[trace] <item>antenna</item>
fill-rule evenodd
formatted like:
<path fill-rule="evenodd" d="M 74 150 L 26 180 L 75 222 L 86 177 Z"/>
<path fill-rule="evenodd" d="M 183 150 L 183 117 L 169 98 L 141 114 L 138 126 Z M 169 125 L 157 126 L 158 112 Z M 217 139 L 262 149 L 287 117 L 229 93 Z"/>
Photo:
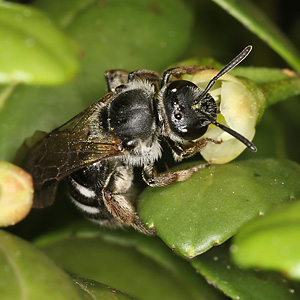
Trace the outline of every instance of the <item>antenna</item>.
<path fill-rule="evenodd" d="M 239 54 L 221 70 L 216 76 L 212 78 L 208 84 L 205 89 L 200 95 L 198 99 L 198 100 L 194 106 L 192 106 L 193 109 L 197 109 L 200 108 L 199 104 L 198 104 L 203 97 L 204 99 L 204 97 L 215 83 L 219 78 L 228 72 L 239 64 L 248 56 L 252 49 L 252 46 L 250 45 L 246 46 L 243 51 Z"/>
<path fill-rule="evenodd" d="M 238 65 L 240 63 L 248 56 L 252 49 L 252 45 L 248 45 L 248 46 L 244 48 L 242 52 L 240 53 L 220 71 L 216 76 L 212 78 L 204 90 L 200 95 L 196 104 L 192 106 L 192 109 L 197 109 L 201 108 L 199 103 L 205 96 L 217 80 L 222 76 Z M 234 130 L 226 126 L 219 123 L 212 117 L 208 114 L 201 110 L 201 114 L 205 115 L 206 118 L 214 125 L 220 128 L 224 131 L 228 133 L 244 144 L 252 151 L 256 152 L 258 150 L 257 149 L 252 142 L 251 142 L 243 136 Z"/>

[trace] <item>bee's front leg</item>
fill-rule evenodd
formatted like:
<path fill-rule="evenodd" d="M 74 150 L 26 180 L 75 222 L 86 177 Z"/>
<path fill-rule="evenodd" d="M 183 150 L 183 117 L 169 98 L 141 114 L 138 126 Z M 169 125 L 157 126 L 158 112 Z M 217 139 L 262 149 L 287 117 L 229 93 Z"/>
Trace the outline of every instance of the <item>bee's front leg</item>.
<path fill-rule="evenodd" d="M 117 70 L 110 70 L 106 71 L 104 75 L 106 80 L 108 91 L 109 92 L 115 92 L 117 87 L 124 84 L 128 83 L 128 78 L 129 72 L 119 69 L 115 69 Z"/>
<path fill-rule="evenodd" d="M 223 140 L 218 141 L 211 138 L 202 138 L 194 142 L 192 142 L 186 145 L 182 145 L 175 142 L 168 138 L 165 138 L 165 139 L 169 145 L 173 152 L 174 158 L 178 160 L 182 160 L 182 159 L 190 157 L 196 154 L 207 145 L 208 142 L 211 142 L 215 144 L 221 144 Z"/>
<path fill-rule="evenodd" d="M 218 141 L 211 138 L 201 138 L 195 142 L 188 145 L 189 146 L 184 147 L 178 158 L 181 160 L 181 159 L 186 158 L 192 156 L 197 153 L 206 146 L 208 142 L 211 142 L 215 144 L 221 144 L 222 142 L 222 140 Z"/>

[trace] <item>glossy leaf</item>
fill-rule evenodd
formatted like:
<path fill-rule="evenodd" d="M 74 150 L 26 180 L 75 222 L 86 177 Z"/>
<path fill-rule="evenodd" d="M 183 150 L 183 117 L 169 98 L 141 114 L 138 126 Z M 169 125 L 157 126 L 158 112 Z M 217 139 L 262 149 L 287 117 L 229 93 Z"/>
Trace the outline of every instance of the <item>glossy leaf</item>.
<path fill-rule="evenodd" d="M 231 248 L 233 257 L 236 263 L 244 267 L 252 267 L 263 269 L 280 271 L 292 278 L 300 280 L 300 242 L 299 238 L 300 234 L 300 201 L 296 201 L 282 206 L 263 217 L 249 224 L 243 228 L 235 238 Z"/>
<path fill-rule="evenodd" d="M 105 230 L 90 224 L 79 224 L 75 226 L 69 226 L 63 229 L 44 236 L 36 242 L 43 250 L 61 266 L 73 274 L 98 281 L 118 289 L 138 299 L 210 299 L 223 299 L 216 290 L 207 284 L 202 277 L 195 273 L 189 263 L 176 255 L 156 237 L 145 236 L 134 231 Z"/>
<path fill-rule="evenodd" d="M 30 84 L 54 85 L 63 83 L 73 77 L 78 69 L 78 65 L 77 50 L 73 43 L 52 21 L 41 12 L 29 6 L 21 5 L 9 2 L 0 2 L 0 34 L 1 38 L 0 77 L 0 83 L 20 82 Z"/>
<path fill-rule="evenodd" d="M 141 196 L 138 211 L 145 224 L 150 227 L 155 227 L 158 234 L 168 246 L 178 251 L 184 256 L 193 257 L 206 251 L 214 245 L 225 241 L 237 232 L 240 227 L 256 217 L 265 213 L 275 205 L 300 195 L 300 189 L 298 183 L 300 179 L 300 167 L 295 163 L 285 160 L 266 159 L 258 160 L 250 160 L 230 163 L 223 165 L 213 165 L 208 168 L 200 170 L 185 182 L 176 183 L 170 186 L 159 188 L 148 187 Z M 188 166 L 184 164 L 181 169 Z"/>
<path fill-rule="evenodd" d="M 214 248 L 202 255 L 192 260 L 192 264 L 197 270 L 201 274 L 211 283 L 232 299 L 257 300 L 275 299 L 278 300 L 288 300 L 299 299 L 300 295 L 300 286 L 288 280 L 279 274 L 249 270 L 243 270 L 232 263 L 229 257 L 228 248 L 225 244 Z"/>
<path fill-rule="evenodd" d="M 182 0 L 168 0 L 156 2 L 149 0 L 131 0 L 130 2 L 121 0 L 108 0 L 100 2 L 96 0 L 82 1 L 76 0 L 73 7 L 73 2 L 63 4 L 58 0 L 50 2 L 46 0 L 36 0 L 34 5 L 48 14 L 62 26 L 78 43 L 82 50 L 82 70 L 78 77 L 77 88 L 84 97 L 99 98 L 99 90 L 103 90 L 105 86 L 103 75 L 106 70 L 119 68 L 133 70 L 146 68 L 161 71 L 182 56 L 189 42 L 193 15 L 188 7 Z"/>
<path fill-rule="evenodd" d="M 21 85 L 16 88 L 11 96 L 6 102 L 4 107 L 0 112 L 0 159 L 10 161 L 14 159 L 17 151 L 22 145 L 25 139 L 32 136 L 34 132 L 39 130 L 44 131 L 48 131 L 62 124 L 70 118 L 80 112 L 80 109 L 84 109 L 81 103 L 82 100 L 77 93 L 73 83 L 55 88 L 38 86 L 36 87 L 23 86 Z"/>
<path fill-rule="evenodd" d="M 84 300 L 103 300 L 101 299 L 110 300 L 128 300 L 133 299 L 132 297 L 128 296 L 123 293 L 111 288 L 96 281 L 79 277 L 73 277 L 72 279 L 81 290 L 83 295 L 84 295 Z"/>
<path fill-rule="evenodd" d="M 38 299 L 54 300 L 80 300 L 84 299 L 80 294 L 69 276 L 59 268 L 47 257 L 40 251 L 25 241 L 4 231 L 0 231 L 0 275 L 1 279 L 0 281 L 1 299 L 10 300 Z"/>

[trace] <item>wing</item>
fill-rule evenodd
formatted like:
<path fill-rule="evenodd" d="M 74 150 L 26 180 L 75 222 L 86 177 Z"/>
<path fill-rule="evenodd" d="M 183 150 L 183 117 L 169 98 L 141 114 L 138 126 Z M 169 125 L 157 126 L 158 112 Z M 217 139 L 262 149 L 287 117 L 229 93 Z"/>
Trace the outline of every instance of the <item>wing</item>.
<path fill-rule="evenodd" d="M 111 101 L 114 97 L 111 92 L 66 123 L 60 127 L 54 130 L 41 139 L 29 152 L 22 166 L 33 176 L 35 193 L 34 198 L 34 208 L 40 208 L 51 205 L 54 200 L 58 182 L 75 171 L 99 161 L 112 157 L 121 155 L 125 153 L 120 140 L 111 135 L 99 133 L 97 137 L 91 136 L 89 126 L 98 110 L 104 105 Z"/>

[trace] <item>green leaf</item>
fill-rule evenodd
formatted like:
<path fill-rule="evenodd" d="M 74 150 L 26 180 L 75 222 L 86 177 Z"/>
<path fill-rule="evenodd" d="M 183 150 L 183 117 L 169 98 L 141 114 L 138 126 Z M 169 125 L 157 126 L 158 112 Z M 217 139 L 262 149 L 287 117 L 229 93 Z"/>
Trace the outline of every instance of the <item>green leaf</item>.
<path fill-rule="evenodd" d="M 300 200 L 281 206 L 263 217 L 245 226 L 235 238 L 231 249 L 233 258 L 236 263 L 244 267 L 257 267 L 262 269 L 275 270 L 282 272 L 288 276 L 295 279 L 300 279 L 300 242 L 299 238 L 300 234 Z"/>
<path fill-rule="evenodd" d="M 127 300 L 134 299 L 125 294 L 109 287 L 100 283 L 96 281 L 79 277 L 74 276 L 72 279 L 82 291 L 84 296 L 84 300 L 103 300 L 101 299 L 110 300 Z"/>
<path fill-rule="evenodd" d="M 184 52 L 191 37 L 190 33 L 193 19 L 192 12 L 184 2 L 179 0 L 151 1 L 153 0 L 131 0 L 130 2 L 121 0 L 108 0 L 100 2 L 96 0 L 82 1 L 77 0 L 74 5 L 69 3 L 62 4 L 62 1 L 56 0 L 50 2 L 46 0 L 37 0 L 33 4 L 57 20 L 82 48 L 82 71 L 79 75 L 77 84 L 81 94 L 85 97 L 99 98 L 99 81 L 101 90 L 104 86 L 103 75 L 106 70 L 119 68 L 131 71 L 144 68 L 160 71 L 178 59 Z"/>
<path fill-rule="evenodd" d="M 298 184 L 300 180 L 300 167 L 295 163 L 285 160 L 266 159 L 258 160 L 250 160 L 230 163 L 223 165 L 213 165 L 208 168 L 200 170 L 185 182 L 179 182 L 163 188 L 154 188 L 148 187 L 141 196 L 138 211 L 142 220 L 150 227 L 154 226 L 158 234 L 168 246 L 185 256 L 193 257 L 206 251 L 214 245 L 225 241 L 237 232 L 240 227 L 254 218 L 265 213 L 275 205 L 300 195 L 300 189 Z M 180 169 L 188 166 L 183 165 Z"/>
<path fill-rule="evenodd" d="M 14 159 L 17 149 L 21 147 L 25 139 L 33 135 L 34 132 L 39 130 L 48 131 L 60 125 L 78 113 L 83 109 L 82 100 L 79 96 L 73 83 L 55 88 L 38 86 L 32 87 L 21 85 L 17 86 L 13 93 L 0 112 L 0 159 L 10 161 Z"/>
<path fill-rule="evenodd" d="M 28 84 L 56 85 L 67 81 L 74 76 L 78 68 L 77 50 L 66 35 L 47 17 L 39 11 L 31 7 L 7 2 L 0 2 L 0 29 L 1 43 L 0 70 L 0 83 L 22 82 Z"/>
<path fill-rule="evenodd" d="M 228 249 L 225 244 L 214 248 L 202 255 L 192 260 L 192 264 L 197 270 L 201 274 L 212 284 L 222 291 L 232 299 L 257 300 L 264 300 L 268 299 L 285 300 L 299 299 L 300 295 L 300 289 L 299 285 L 294 284 L 278 274 L 249 270 L 244 270 L 234 265 L 231 261 L 229 257 Z"/>
<path fill-rule="evenodd" d="M 55 262 L 73 274 L 98 281 L 122 291 L 138 299 L 204 299 L 223 299 L 216 290 L 207 284 L 203 278 L 197 274 L 187 261 L 177 256 L 156 237 L 145 236 L 134 231 L 105 230 L 89 223 L 80 224 L 69 226 L 60 230 L 44 236 L 36 242 Z"/>
<path fill-rule="evenodd" d="M 230 13 L 234 17 L 243 24 L 251 31 L 259 37 L 281 56 L 286 62 L 292 66 L 295 70 L 300 71 L 300 57 L 299 53 L 292 43 L 288 40 L 286 36 L 281 32 L 264 13 L 250 1 L 246 0 L 234 1 L 236 0 L 214 0 L 214 2 Z"/>
<path fill-rule="evenodd" d="M 1 299 L 11 300 L 38 299 L 65 300 L 69 299 L 75 300 L 84 299 L 79 293 L 71 278 L 60 269 L 47 257 L 40 251 L 25 241 L 4 231 L 0 231 L 0 275 L 1 279 L 0 281 Z"/>

